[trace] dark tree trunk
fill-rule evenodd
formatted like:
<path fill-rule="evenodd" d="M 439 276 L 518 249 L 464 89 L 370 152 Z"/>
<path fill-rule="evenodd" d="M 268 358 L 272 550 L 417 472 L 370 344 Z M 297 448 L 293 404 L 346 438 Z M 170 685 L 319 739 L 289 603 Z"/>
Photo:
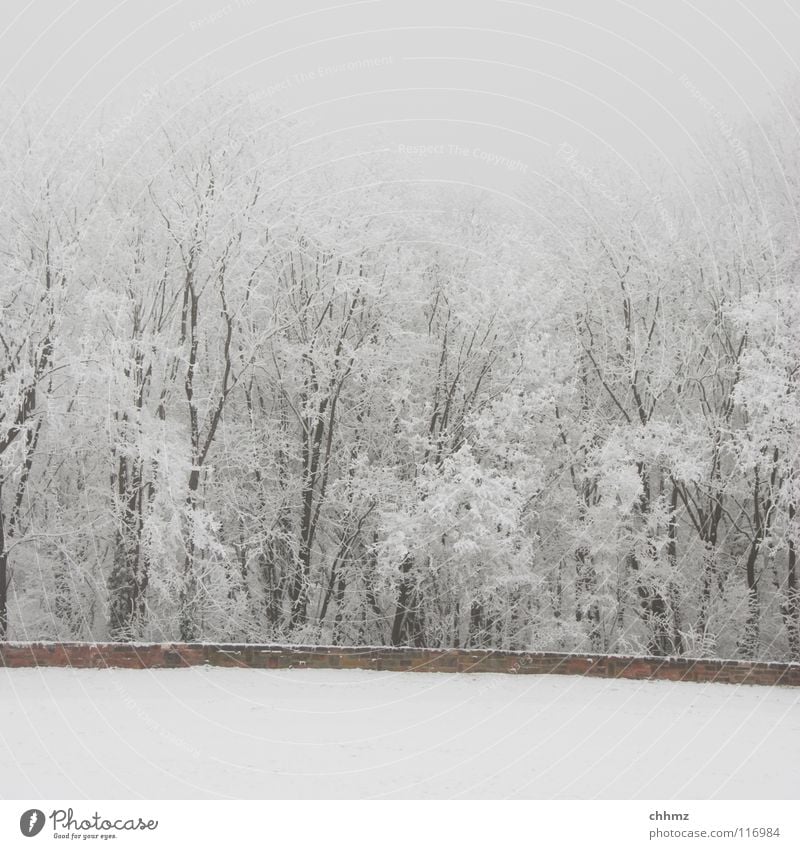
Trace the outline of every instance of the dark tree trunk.
<path fill-rule="evenodd" d="M 791 659 L 795 661 L 800 661 L 800 588 L 798 584 L 796 557 L 796 547 L 795 540 L 790 530 L 788 545 L 787 594 L 783 612 L 786 625 Z M 789 524 L 793 525 L 796 512 L 795 503 L 790 503 L 788 510 Z"/>
<path fill-rule="evenodd" d="M 637 557 L 632 552 L 628 558 L 631 569 L 636 574 L 635 581 L 636 590 L 640 603 L 640 615 L 649 630 L 647 651 L 656 656 L 667 656 L 677 652 L 673 630 L 670 606 L 661 589 L 642 577 L 640 565 Z M 651 494 L 648 468 L 641 462 L 637 467 L 643 486 L 643 493 L 639 506 L 639 511 L 643 516 L 649 512 L 651 504 Z"/>
<path fill-rule="evenodd" d="M 8 569 L 8 552 L 6 546 L 5 521 L 5 515 L 3 510 L 2 495 L 3 482 L 0 478 L 0 641 L 6 638 L 8 631 L 8 590 L 9 586 Z"/>
<path fill-rule="evenodd" d="M 414 560 L 408 554 L 401 563 L 399 568 L 401 576 L 398 591 L 398 597 L 391 635 L 391 641 L 392 645 L 398 646 L 403 644 L 403 638 L 407 628 L 407 619 L 412 612 L 410 606 L 413 595 L 413 582 L 409 575 Z"/>
<path fill-rule="evenodd" d="M 667 554 L 672 574 L 676 576 L 678 567 L 677 552 L 677 511 L 679 494 L 677 486 L 673 486 L 670 501 L 670 515 L 668 529 L 668 539 Z M 678 654 L 683 654 L 684 648 L 681 633 L 680 608 L 680 599 L 676 583 L 673 579 L 670 583 L 669 601 L 672 612 L 672 631 L 673 653 Z"/>
<path fill-rule="evenodd" d="M 123 506 L 121 524 L 117 537 L 115 562 L 109 581 L 110 598 L 109 627 L 112 639 L 120 641 L 136 639 L 145 616 L 145 596 L 148 580 L 148 566 L 142 552 L 142 534 L 144 525 L 143 506 L 144 489 L 143 485 L 142 466 L 139 461 L 130 462 L 122 456 L 119 462 L 117 476 L 118 495 Z"/>
<path fill-rule="evenodd" d="M 592 563 L 589 551 L 584 547 L 580 547 L 575 551 L 576 571 L 576 602 L 575 617 L 576 621 L 581 622 L 586 618 L 589 641 L 593 651 L 602 651 L 602 636 L 600 628 L 600 609 L 596 598 L 597 584 L 597 573 Z"/>

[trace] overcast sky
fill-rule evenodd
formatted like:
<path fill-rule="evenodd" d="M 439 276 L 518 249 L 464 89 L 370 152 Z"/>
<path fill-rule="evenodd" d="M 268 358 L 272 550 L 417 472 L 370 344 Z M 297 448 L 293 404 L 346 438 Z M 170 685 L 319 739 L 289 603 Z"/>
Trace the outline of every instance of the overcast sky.
<path fill-rule="evenodd" d="M 515 0 L 367 0 L 340 3 L 320 0 L 181 0 L 171 3 L 160 0 L 79 0 L 64 2 L 4 0 L 0 14 L 0 80 L 15 94 L 84 116 L 133 108 L 147 88 L 181 78 L 205 81 L 222 76 L 251 86 L 258 96 L 302 117 L 354 150 L 371 148 L 377 126 L 398 156 L 413 156 L 412 145 L 432 145 L 425 159 L 429 174 L 510 191 L 525 172 L 532 173 L 562 145 L 569 144 L 587 159 L 604 150 L 635 164 L 656 158 L 669 168 L 706 133 L 725 133 L 749 112 L 756 115 L 799 69 L 800 3 L 795 0 L 725 0 L 638 2 L 615 0 L 561 0 L 538 3 Z"/>

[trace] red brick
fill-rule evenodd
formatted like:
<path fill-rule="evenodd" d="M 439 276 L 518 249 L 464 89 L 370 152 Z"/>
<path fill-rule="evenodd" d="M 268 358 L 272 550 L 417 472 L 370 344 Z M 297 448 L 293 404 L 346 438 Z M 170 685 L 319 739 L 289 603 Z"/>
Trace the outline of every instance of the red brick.
<path fill-rule="evenodd" d="M 510 652 L 472 649 L 428 650 L 409 647 L 372 649 L 301 646 L 263 646 L 243 644 L 213 645 L 191 644 L 156 644 L 137 646 L 122 643 L 106 644 L 75 643 L 11 645 L 0 643 L 0 666 L 14 668 L 30 666 L 153 668 L 175 668 L 209 663 L 214 666 L 268 668 L 353 668 L 432 672 L 499 672 L 511 674 L 559 674 L 682 681 L 698 681 L 793 686 L 800 686 L 800 664 L 770 663 L 705 659 L 585 656 L 542 652 Z"/>

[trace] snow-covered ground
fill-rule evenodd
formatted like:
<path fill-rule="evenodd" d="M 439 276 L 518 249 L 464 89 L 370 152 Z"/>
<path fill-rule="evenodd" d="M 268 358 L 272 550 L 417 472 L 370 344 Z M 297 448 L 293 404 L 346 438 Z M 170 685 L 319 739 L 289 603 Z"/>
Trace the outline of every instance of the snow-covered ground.
<path fill-rule="evenodd" d="M 183 670 L 0 669 L 0 796 L 7 798 L 358 798 L 379 797 L 446 798 L 795 798 L 800 787 L 800 689 L 592 679 L 573 677 L 403 673 L 332 670 L 277 671 L 195 668 Z"/>

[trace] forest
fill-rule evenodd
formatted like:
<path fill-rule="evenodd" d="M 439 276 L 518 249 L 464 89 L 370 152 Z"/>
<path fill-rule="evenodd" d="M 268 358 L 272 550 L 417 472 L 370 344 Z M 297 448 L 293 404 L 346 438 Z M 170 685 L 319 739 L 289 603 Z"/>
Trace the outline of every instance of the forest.
<path fill-rule="evenodd" d="M 0 170 L 0 640 L 218 641 L 488 648 L 800 660 L 800 588 L 798 581 L 800 275 L 800 90 L 794 88 L 765 114 L 714 138 L 672 170 L 640 169 L 566 145 L 548 167 L 521 174 L 517 198 L 416 177 L 414 162 L 388 149 L 362 153 L 335 147 L 246 93 L 152 92 L 128 114 L 106 125 L 79 120 L 59 127 L 46 111 L 8 101 Z"/>

